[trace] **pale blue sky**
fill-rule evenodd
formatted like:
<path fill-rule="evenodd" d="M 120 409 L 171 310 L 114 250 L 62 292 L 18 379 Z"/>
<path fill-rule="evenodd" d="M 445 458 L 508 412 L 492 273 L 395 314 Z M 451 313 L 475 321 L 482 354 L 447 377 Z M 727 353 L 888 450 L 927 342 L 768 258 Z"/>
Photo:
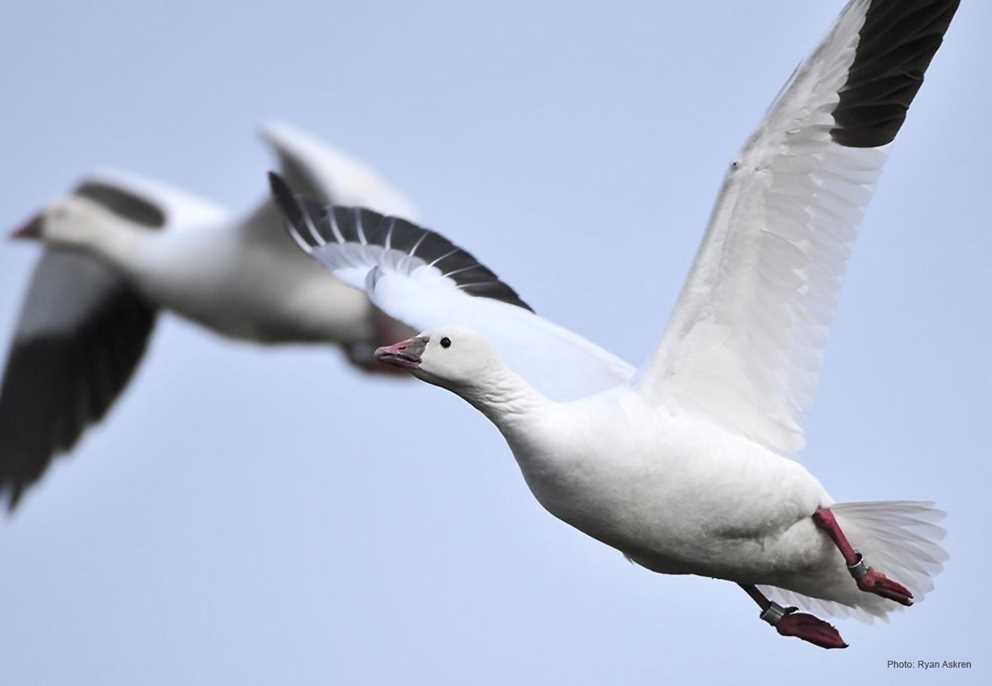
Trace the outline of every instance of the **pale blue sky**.
<path fill-rule="evenodd" d="M 738 683 L 786 673 L 809 683 L 963 683 L 988 679 L 988 447 L 982 439 L 992 382 L 989 355 L 992 233 L 984 204 L 989 195 L 988 54 L 992 4 L 965 2 L 897 142 L 855 252 L 829 349 L 804 459 L 837 499 L 935 499 L 948 510 L 950 561 L 931 598 L 884 626 L 838 622 L 850 650 L 826 652 L 773 634 L 746 596 L 728 582 L 652 575 L 547 515 L 532 498 L 499 434 L 465 403 L 435 387 L 362 379 L 327 350 L 263 350 L 225 342 L 170 317 L 163 320 L 135 383 L 109 418 L 29 496 L 16 516 L 0 523 L 0 682 L 15 684 L 591 684 Z M 561 3 L 251 3 L 31 2 L 7 6 L 0 30 L 1 149 L 6 171 L 0 220 L 12 225 L 94 166 L 112 165 L 175 183 L 239 209 L 260 198 L 269 159 L 254 135 L 256 122 L 271 117 L 293 122 L 369 161 L 417 200 L 432 225 L 481 256 L 541 312 L 637 362 L 653 348 L 698 242 L 724 169 L 790 71 L 822 35 L 843 2 L 611 3 L 607 12 Z M 4 352 L 36 251 L 29 246 L 0 244 L 0 352 Z M 971 659 L 977 664 L 970 674 L 887 672 L 887 658 Z"/>

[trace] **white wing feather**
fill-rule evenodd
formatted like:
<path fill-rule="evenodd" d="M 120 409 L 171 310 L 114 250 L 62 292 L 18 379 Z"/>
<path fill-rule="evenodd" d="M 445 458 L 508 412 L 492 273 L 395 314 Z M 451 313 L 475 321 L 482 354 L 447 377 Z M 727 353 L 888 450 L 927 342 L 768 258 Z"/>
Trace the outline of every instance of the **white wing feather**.
<path fill-rule="evenodd" d="M 794 454 L 804 446 L 802 418 L 813 397 L 826 334 L 851 246 L 889 147 L 848 149 L 832 141 L 833 110 L 854 58 L 868 2 L 856 0 L 850 4 L 819 48 L 798 68 L 730 170 L 718 198 L 707 233 L 657 353 L 640 377 L 640 389 L 652 400 L 704 415 L 783 454 Z"/>
<path fill-rule="evenodd" d="M 467 327 L 482 335 L 497 351 L 506 364 L 547 397 L 562 402 L 581 398 L 628 383 L 636 372 L 634 367 L 584 338 L 525 309 L 496 300 L 468 295 L 432 267 L 421 266 L 408 273 L 383 269 L 381 261 L 373 278 L 368 278 L 370 299 L 386 313 L 419 331 L 455 324 Z"/>

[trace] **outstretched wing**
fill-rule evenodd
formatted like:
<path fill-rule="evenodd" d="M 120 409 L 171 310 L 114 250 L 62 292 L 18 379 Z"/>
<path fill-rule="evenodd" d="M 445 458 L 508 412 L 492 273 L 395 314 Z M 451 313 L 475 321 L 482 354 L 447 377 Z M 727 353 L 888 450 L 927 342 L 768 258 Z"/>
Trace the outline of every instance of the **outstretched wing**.
<path fill-rule="evenodd" d="M 366 164 L 288 124 L 282 123 L 270 123 L 262 127 L 261 135 L 278 157 L 282 175 L 291 186 L 306 196 L 322 202 L 345 206 L 367 207 L 383 214 L 401 217 L 413 221 L 417 219 L 419 212 L 410 198 L 393 186 Z"/>
<path fill-rule="evenodd" d="M 802 418 L 813 397 L 826 334 L 851 246 L 889 148 L 958 6 L 958 0 L 854 0 L 847 5 L 827 37 L 793 75 L 728 172 L 705 237 L 657 353 L 640 377 L 640 389 L 652 400 L 698 412 L 781 453 L 794 455 L 804 444 Z"/>
<path fill-rule="evenodd" d="M 0 492 L 7 491 L 10 509 L 14 509 L 24 489 L 40 478 L 56 454 L 72 449 L 86 427 L 101 420 L 127 384 L 142 357 L 155 320 L 155 310 L 108 267 L 90 257 L 69 251 L 47 250 L 36 267 L 8 356 L 0 394 Z"/>
<path fill-rule="evenodd" d="M 72 448 L 88 426 L 101 420 L 126 386 L 141 359 L 156 318 L 156 311 L 122 276 L 96 258 L 68 250 L 46 249 L 34 270 L 9 352 L 0 391 L 0 492 L 5 492 L 13 509 L 25 489 L 41 477 L 55 455 Z M 162 229 L 176 212 L 195 213 L 204 208 L 188 205 L 174 212 L 170 201 L 144 191 L 143 182 L 107 172 L 84 179 L 72 193 L 98 203 L 128 221 L 152 231 Z"/>
<path fill-rule="evenodd" d="M 453 323 L 468 327 L 485 336 L 510 367 L 553 400 L 571 400 L 627 383 L 634 372 L 631 366 L 583 338 L 534 314 L 514 290 L 472 255 L 439 234 L 402 219 L 359 208 L 334 207 L 294 194 L 278 175 L 269 174 L 274 198 L 289 222 L 291 234 L 302 250 L 314 257 L 345 283 L 366 291 L 374 303 L 390 316 L 419 331 Z"/>

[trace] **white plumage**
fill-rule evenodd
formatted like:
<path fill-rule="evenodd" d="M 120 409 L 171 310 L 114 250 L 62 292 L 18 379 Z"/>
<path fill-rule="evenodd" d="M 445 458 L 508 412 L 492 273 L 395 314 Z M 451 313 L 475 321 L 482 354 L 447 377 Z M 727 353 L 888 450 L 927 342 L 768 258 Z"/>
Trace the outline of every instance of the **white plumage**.
<path fill-rule="evenodd" d="M 715 206 L 707 233 L 661 344 L 641 383 L 642 390 L 658 402 L 680 403 L 784 454 L 793 454 L 803 447 L 802 416 L 812 399 L 824 343 L 852 243 L 889 147 L 854 148 L 838 145 L 832 140 L 833 112 L 855 55 L 866 4 L 862 1 L 843 14 L 820 48 L 799 67 L 728 171 Z"/>
<path fill-rule="evenodd" d="M 282 222 L 270 199 L 239 217 L 211 203 L 163 184 L 118 172 L 102 172 L 86 176 L 71 194 L 51 204 L 21 230 L 20 235 L 41 239 L 47 247 L 35 273 L 16 329 L 0 393 L 0 491 L 8 491 L 12 508 L 24 489 L 42 475 L 53 455 L 71 449 L 86 427 L 104 417 L 138 365 L 159 310 L 167 310 L 227 337 L 262 343 L 331 343 L 342 347 L 351 362 L 367 371 L 382 371 L 372 358 L 373 348 L 408 331 L 374 307 L 363 293 L 347 286 L 300 254 L 280 226 Z M 364 204 L 414 219 L 416 211 L 410 200 L 363 164 L 285 124 L 265 126 L 263 136 L 279 159 L 281 169 L 297 185 L 325 201 Z"/>
<path fill-rule="evenodd" d="M 551 513 L 655 572 L 705 575 L 739 582 L 764 609 L 762 617 L 780 631 L 829 647 L 844 646 L 835 629 L 815 618 L 770 607 L 755 584 L 784 601 L 866 619 L 885 616 L 903 603 L 924 598 L 943 563 L 941 513 L 928 502 L 837 503 L 794 457 L 803 445 L 803 416 L 812 398 L 826 335 L 850 248 L 888 150 L 958 5 L 955 0 L 852 0 L 817 50 L 797 69 L 728 171 L 704 240 L 656 355 L 640 372 L 591 343 L 535 315 L 512 298 L 469 292 L 448 267 L 420 259 L 408 243 L 396 249 L 368 248 L 342 213 L 318 208 L 274 181 L 275 195 L 302 247 L 354 286 L 365 287 L 374 303 L 424 333 L 379 351 L 379 358 L 462 396 L 492 420 L 506 438 L 534 495 Z M 901 582 L 894 584 L 865 567 L 864 560 Z"/>

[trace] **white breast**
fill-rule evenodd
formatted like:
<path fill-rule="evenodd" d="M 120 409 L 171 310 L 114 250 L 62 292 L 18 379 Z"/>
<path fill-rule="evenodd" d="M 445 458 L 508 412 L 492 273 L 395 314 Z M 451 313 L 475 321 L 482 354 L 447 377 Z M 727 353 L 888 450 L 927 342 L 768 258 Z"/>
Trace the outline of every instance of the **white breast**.
<path fill-rule="evenodd" d="M 818 505 L 832 502 L 822 486 L 801 464 L 780 456 L 755 443 L 695 417 L 671 414 L 647 403 L 637 392 L 620 389 L 572 403 L 553 405 L 505 434 L 532 491 L 545 508 L 566 522 L 638 560 L 660 571 L 711 574 L 717 566 L 727 575 L 729 566 L 751 567 L 757 560 L 746 550 L 778 536 L 796 522 L 809 516 Z"/>

